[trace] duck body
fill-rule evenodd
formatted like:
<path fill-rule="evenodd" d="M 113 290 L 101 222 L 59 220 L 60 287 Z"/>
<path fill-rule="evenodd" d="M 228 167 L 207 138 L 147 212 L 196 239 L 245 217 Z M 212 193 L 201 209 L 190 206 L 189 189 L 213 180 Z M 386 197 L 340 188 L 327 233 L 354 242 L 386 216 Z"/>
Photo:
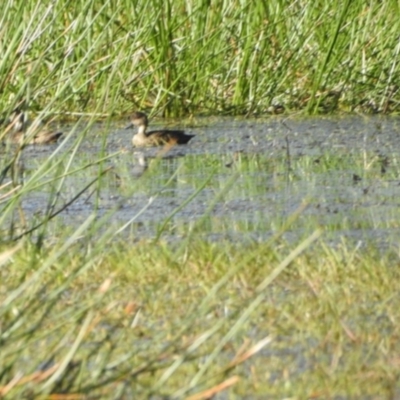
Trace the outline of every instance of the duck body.
<path fill-rule="evenodd" d="M 34 136 L 29 140 L 27 144 L 38 144 L 40 145 L 45 144 L 49 144 L 57 142 L 58 140 L 63 134 L 62 132 L 55 132 L 44 130 L 34 133 Z M 6 141 L 19 144 L 23 144 L 26 136 L 24 132 L 13 132 L 7 136 Z"/>
<path fill-rule="evenodd" d="M 139 132 L 134 135 L 132 139 L 132 144 L 136 147 L 159 146 L 168 144 L 172 145 L 176 145 L 187 144 L 194 135 L 188 135 L 183 132 L 185 131 L 177 130 L 161 130 L 146 132 L 142 132 L 139 128 Z"/>
<path fill-rule="evenodd" d="M 6 136 L 4 140 L 7 142 L 21 144 L 25 143 L 27 126 L 28 125 L 27 120 L 25 113 L 18 110 L 15 110 L 11 115 L 8 122 L 8 126 L 6 129 L 10 131 Z M 52 131 L 42 127 L 38 126 L 34 133 L 30 138 L 26 144 L 40 144 L 38 145 L 54 143 L 62 136 L 63 132 Z"/>
<path fill-rule="evenodd" d="M 131 117 L 131 123 L 125 128 L 128 129 L 135 125 L 138 129 L 137 133 L 133 136 L 132 141 L 133 146 L 138 147 L 158 146 L 165 145 L 181 145 L 186 144 L 196 135 L 191 135 L 185 134 L 185 132 L 181 130 L 158 130 L 147 132 L 148 120 L 146 115 L 141 112 L 134 112 Z"/>

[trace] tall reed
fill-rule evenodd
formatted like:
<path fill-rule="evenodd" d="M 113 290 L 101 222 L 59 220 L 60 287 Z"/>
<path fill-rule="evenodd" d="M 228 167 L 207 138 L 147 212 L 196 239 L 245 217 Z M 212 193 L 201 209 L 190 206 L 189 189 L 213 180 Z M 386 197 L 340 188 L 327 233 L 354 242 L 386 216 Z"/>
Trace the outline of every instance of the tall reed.
<path fill-rule="evenodd" d="M 328 2 L 285 1 L 270 3 L 239 1 L 217 3 L 213 1 L 134 1 L 118 0 L 99 3 L 93 0 L 83 0 L 76 3 L 60 0 L 47 4 L 30 1 L 23 3 L 6 0 L 0 6 L 1 19 L 0 46 L 3 56 L 0 62 L 0 107 L 4 110 L 24 100 L 32 110 L 42 110 L 47 107 L 54 113 L 65 115 L 97 112 L 101 115 L 121 115 L 134 108 L 152 108 L 163 114 L 214 113 L 235 114 L 277 112 L 304 109 L 311 113 L 333 111 L 340 109 L 374 112 L 397 112 L 396 89 L 399 83 L 398 52 L 399 10 L 396 1 L 366 4 L 361 1 Z"/>

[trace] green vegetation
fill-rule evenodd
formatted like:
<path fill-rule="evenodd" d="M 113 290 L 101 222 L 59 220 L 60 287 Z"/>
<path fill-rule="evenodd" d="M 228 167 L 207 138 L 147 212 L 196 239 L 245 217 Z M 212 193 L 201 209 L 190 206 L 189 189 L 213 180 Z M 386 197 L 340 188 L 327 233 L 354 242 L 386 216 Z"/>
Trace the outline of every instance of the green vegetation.
<path fill-rule="evenodd" d="M 279 154 L 204 154 L 168 159 L 154 159 L 143 177 L 132 179 L 130 165 L 132 154 L 107 143 L 113 120 L 135 109 L 149 109 L 162 115 L 259 115 L 300 110 L 309 113 L 345 111 L 397 113 L 400 107 L 396 97 L 400 79 L 398 61 L 399 4 L 393 0 L 379 3 L 344 0 L 338 2 L 170 1 L 85 0 L 37 2 L 0 1 L 0 109 L 4 119 L 18 106 L 45 120 L 74 121 L 62 143 L 41 155 L 36 147 L 3 145 L 0 150 L 0 398 L 77 399 L 206 399 L 221 393 L 234 400 L 250 395 L 275 398 L 394 398 L 399 394 L 398 330 L 399 248 L 372 243 L 342 242 L 336 233 L 345 230 L 373 231 L 398 229 L 398 158 L 396 154 L 358 153 L 339 147 L 324 155 L 295 157 L 285 147 Z M 156 222 L 142 223 L 139 217 L 160 197 L 170 206 L 162 209 Z M 231 210 L 231 216 L 239 216 L 246 203 L 256 218 L 228 218 L 213 212 L 219 207 Z M 222 236 L 228 230 L 245 238 L 236 245 Z M 121 225 L 118 212 L 124 208 L 135 210 Z M 384 205 L 385 219 L 370 210 L 369 205 Z M 198 215 L 189 211 L 193 202 L 203 211 Z M 100 118 L 106 121 L 99 130 L 92 127 Z M 259 242 L 243 234 L 257 231 Z M 179 188 L 180 198 L 169 194 Z"/>
<path fill-rule="evenodd" d="M 400 368 L 398 360 L 399 344 L 397 320 L 400 316 L 396 299 L 400 282 L 398 252 L 389 252 L 384 256 L 373 250 L 362 252 L 342 246 L 335 250 L 323 245 L 316 246 L 299 255 L 295 251 L 286 258 L 287 247 L 280 241 L 259 245 L 236 247 L 224 242 L 214 244 L 197 242 L 178 251 L 165 244 L 156 245 L 142 242 L 134 246 L 114 245 L 105 253 L 73 241 L 39 252 L 27 244 L 2 253 L 1 286 L 1 393 L 6 398 L 125 398 L 149 398 L 152 394 L 159 398 L 182 398 L 213 389 L 217 392 L 227 389 L 232 399 L 251 394 L 285 398 L 388 397 L 399 390 L 398 379 Z M 205 395 L 193 398 L 209 398 Z"/>
<path fill-rule="evenodd" d="M 60 0 L 38 3 L 33 1 L 21 2 L 7 0 L 0 3 L 0 48 L 2 55 L 0 66 L 0 107 L 4 110 L 23 101 L 34 111 L 44 110 L 63 117 L 90 113 L 99 116 L 122 115 L 134 109 L 151 108 L 164 115 L 203 114 L 246 114 L 304 110 L 310 113 L 352 110 L 389 113 L 399 111 L 399 103 L 396 98 L 400 82 L 398 34 L 400 30 L 399 6 L 397 1 L 374 2 L 354 1 L 278 1 L 272 2 L 250 1 L 172 1 L 82 0 L 75 2 Z"/>

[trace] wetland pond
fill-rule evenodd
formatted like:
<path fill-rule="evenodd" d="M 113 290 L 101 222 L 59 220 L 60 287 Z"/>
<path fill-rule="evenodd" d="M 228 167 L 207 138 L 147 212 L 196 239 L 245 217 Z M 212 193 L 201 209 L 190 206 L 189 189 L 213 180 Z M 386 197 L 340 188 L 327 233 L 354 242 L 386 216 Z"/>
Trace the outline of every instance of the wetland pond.
<path fill-rule="evenodd" d="M 247 119 L 217 118 L 195 119 L 191 125 L 175 126 L 197 136 L 187 145 L 169 149 L 157 148 L 132 149 L 131 143 L 132 131 L 123 129 L 123 123 L 93 125 L 79 146 L 71 145 L 80 135 L 74 132 L 62 146 L 28 146 L 23 152 L 24 182 L 28 182 L 40 165 L 53 154 L 48 173 L 41 180 L 50 183 L 26 191 L 20 198 L 21 209 L 30 228 L 45 215 L 63 210 L 48 222 L 49 232 L 56 237 L 65 230 L 74 229 L 95 212 L 97 220 L 108 215 L 106 226 L 133 240 L 159 237 L 169 241 L 179 240 L 192 231 L 206 240 L 264 241 L 274 234 L 303 203 L 306 207 L 284 235 L 287 240 L 296 240 L 310 233 L 318 226 L 324 227 L 324 239 L 334 244 L 349 239 L 360 245 L 373 242 L 380 248 L 398 244 L 400 217 L 400 119 L 396 117 L 375 117 L 347 116 L 341 117 L 295 119 L 291 118 Z M 74 201 L 70 202 L 88 183 L 99 176 L 99 171 L 111 167 L 109 171 Z M 12 154 L 12 148 L 2 147 L 3 161 Z M 6 218 L 7 223 L 17 225 L 20 217 L 13 215 Z M 144 156 L 148 169 L 143 171 L 137 160 Z M 161 121 L 155 121 L 151 127 L 163 126 Z"/>

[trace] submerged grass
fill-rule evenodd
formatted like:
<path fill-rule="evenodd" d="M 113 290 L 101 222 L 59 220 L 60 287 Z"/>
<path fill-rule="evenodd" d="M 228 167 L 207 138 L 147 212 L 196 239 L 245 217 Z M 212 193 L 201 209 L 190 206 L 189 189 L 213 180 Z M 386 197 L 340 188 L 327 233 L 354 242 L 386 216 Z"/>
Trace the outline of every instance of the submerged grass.
<path fill-rule="evenodd" d="M 398 112 L 397 89 L 399 85 L 399 5 L 393 1 L 366 4 L 362 1 L 323 2 L 287 1 L 270 4 L 261 2 L 241 1 L 217 3 L 213 1 L 144 1 L 108 0 L 100 4 L 93 0 L 83 0 L 78 3 L 58 0 L 45 5 L 30 1 L 23 4 L 8 0 L 0 5 L 1 24 L 0 45 L 3 57 L 0 63 L 0 106 L 4 111 L 22 102 L 30 109 L 64 116 L 95 113 L 99 116 L 120 115 L 134 109 L 153 108 L 163 115 L 175 115 L 203 113 L 244 114 L 304 110 L 310 113 L 344 110 L 360 110 L 364 112 Z"/>

